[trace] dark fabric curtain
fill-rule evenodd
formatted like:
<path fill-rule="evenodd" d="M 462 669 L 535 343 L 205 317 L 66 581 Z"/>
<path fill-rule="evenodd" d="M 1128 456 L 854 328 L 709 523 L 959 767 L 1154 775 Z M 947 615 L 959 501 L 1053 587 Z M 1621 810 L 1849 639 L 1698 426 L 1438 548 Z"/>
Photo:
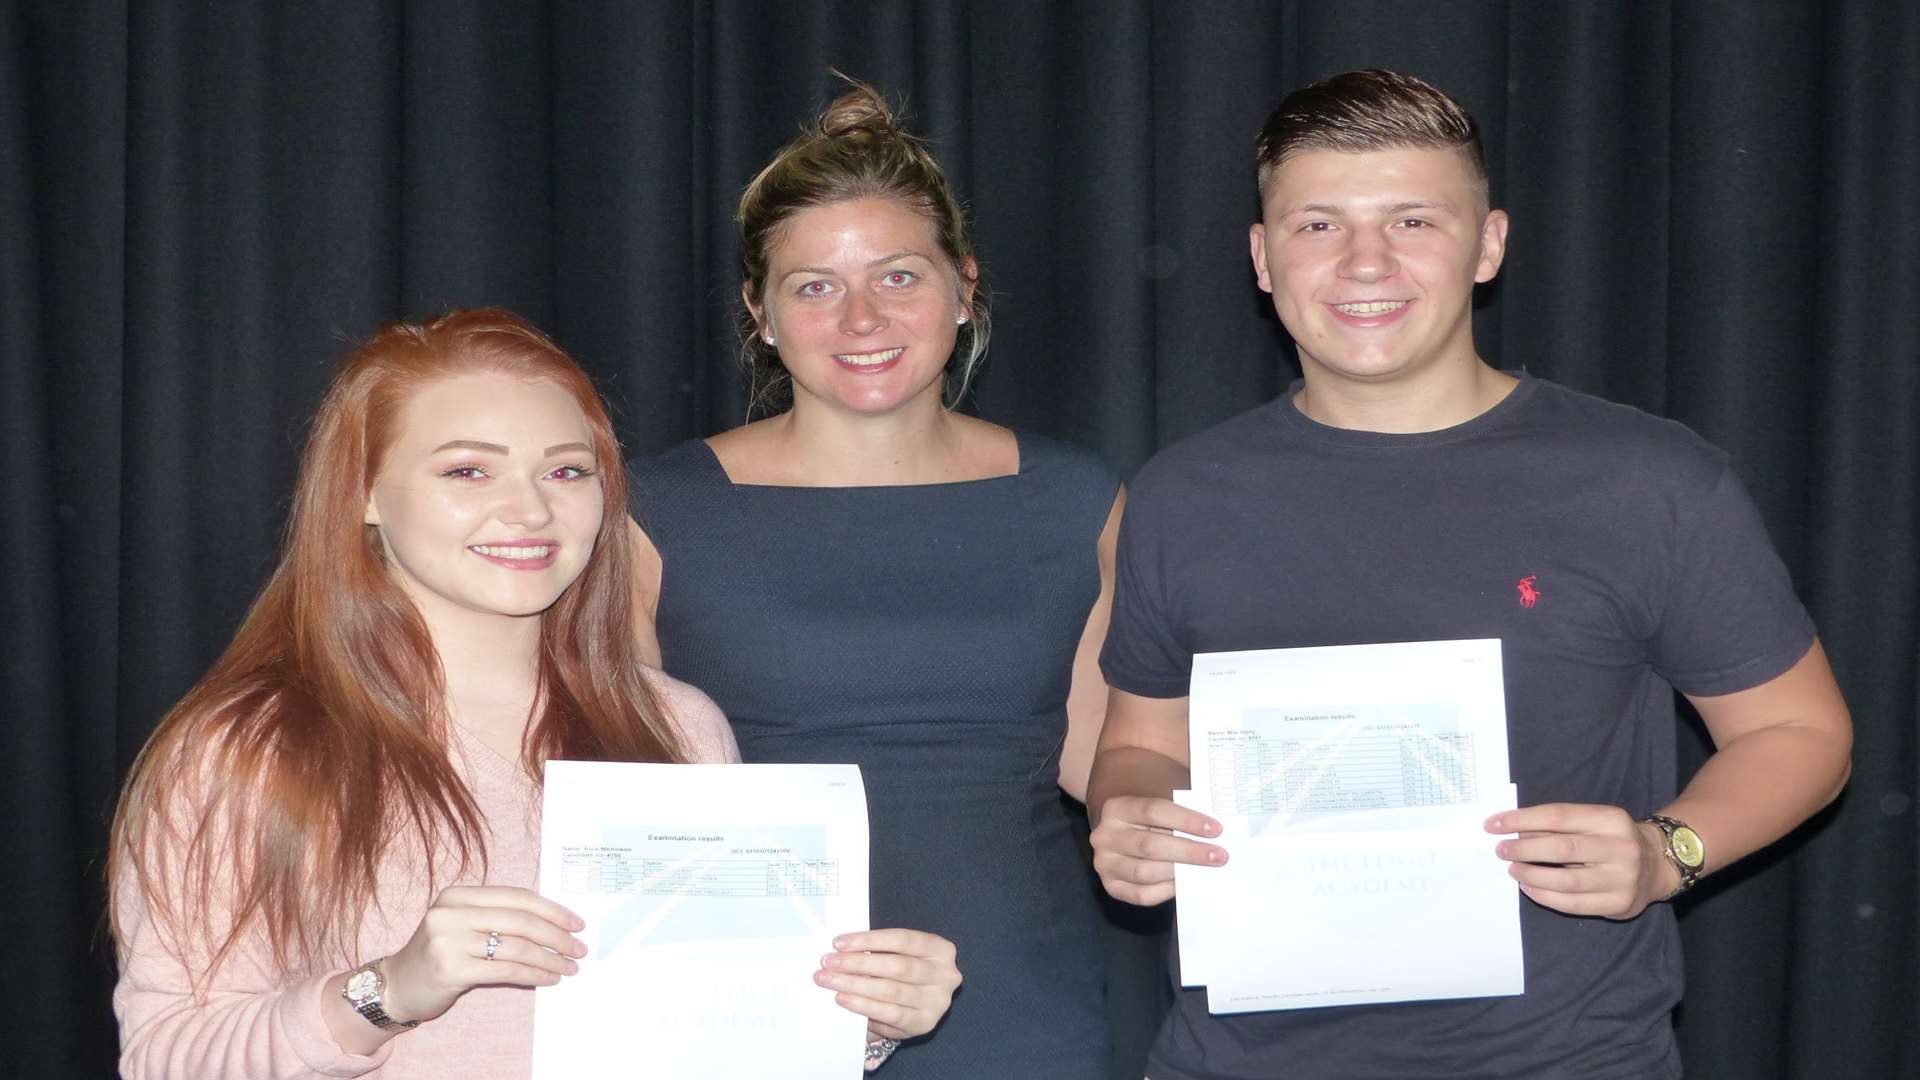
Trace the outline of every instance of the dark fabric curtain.
<path fill-rule="evenodd" d="M 0 738 L 8 1073 L 32 1078 L 112 1075 L 111 952 L 101 929 L 103 831 L 123 771 L 158 718 L 217 654 L 272 563 L 302 429 L 336 354 L 382 320 L 460 305 L 505 304 L 550 329 L 602 379 L 632 452 L 736 424 L 744 407 L 728 332 L 736 291 L 729 209 L 756 167 L 836 90 L 832 66 L 904 97 L 972 206 L 996 307 L 995 350 L 972 404 L 983 416 L 1089 445 L 1129 472 L 1160 446 L 1272 397 L 1293 374 L 1291 350 L 1248 271 L 1253 133 L 1286 89 L 1341 69 L 1382 65 L 1417 72 L 1463 98 L 1486 127 L 1496 198 L 1514 217 L 1508 264 L 1476 312 L 1483 355 L 1686 422 L 1734 454 L 1825 637 L 1859 728 L 1853 784 L 1836 807 L 1772 850 L 1713 880 L 1683 905 L 1690 972 L 1681 1041 L 1697 1076 L 1907 1076 L 1919 1073 L 1916 918 L 1920 620 L 1920 279 L 1913 252 L 1920 243 L 1920 11 L 1905 0 L 1840 3 L 1100 3 L 514 3 L 501 0 L 316 4 L 13 1 L 0 20 L 0 463 L 13 529 Z M 1136 1053 L 1158 997 L 1150 915 L 1115 933 L 1124 1053 Z M 1683 759 L 1697 764 L 1705 742 L 1688 729 Z"/>

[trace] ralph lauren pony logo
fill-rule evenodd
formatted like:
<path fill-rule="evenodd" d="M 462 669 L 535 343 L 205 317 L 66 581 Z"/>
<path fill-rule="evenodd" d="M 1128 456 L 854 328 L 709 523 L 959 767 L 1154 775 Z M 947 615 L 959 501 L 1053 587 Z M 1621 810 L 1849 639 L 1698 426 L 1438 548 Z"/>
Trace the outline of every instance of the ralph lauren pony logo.
<path fill-rule="evenodd" d="M 1516 584 L 1520 605 L 1524 608 L 1534 608 L 1542 595 L 1537 587 L 1537 575 L 1530 574 L 1520 579 Z"/>

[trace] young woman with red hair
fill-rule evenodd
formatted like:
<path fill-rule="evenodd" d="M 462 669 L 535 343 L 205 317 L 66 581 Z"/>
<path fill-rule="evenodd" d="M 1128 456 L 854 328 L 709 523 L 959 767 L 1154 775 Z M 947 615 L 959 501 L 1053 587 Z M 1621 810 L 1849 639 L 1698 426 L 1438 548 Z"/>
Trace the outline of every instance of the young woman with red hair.
<path fill-rule="evenodd" d="M 535 892 L 541 766 L 550 758 L 656 761 L 738 761 L 726 720 L 702 693 L 644 666 L 634 654 L 621 455 L 604 408 L 581 369 L 535 328 L 504 310 L 476 310 L 386 328 L 347 357 L 312 426 L 280 564 L 221 659 L 161 723 L 137 761 L 115 817 L 109 872 L 122 975 L 116 990 L 125 1075 L 133 1080 L 272 1076 L 522 1078 L 530 1072 L 532 994 L 577 970 L 579 918 Z M 919 1034 L 940 1020 L 959 978 L 949 942 L 912 930 L 848 934 L 815 978 L 882 1036 Z"/>

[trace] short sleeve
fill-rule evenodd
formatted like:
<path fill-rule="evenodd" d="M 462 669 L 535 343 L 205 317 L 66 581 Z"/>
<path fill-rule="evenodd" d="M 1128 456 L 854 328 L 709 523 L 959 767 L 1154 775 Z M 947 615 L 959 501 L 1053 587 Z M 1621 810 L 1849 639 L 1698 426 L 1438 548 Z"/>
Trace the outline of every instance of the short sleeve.
<path fill-rule="evenodd" d="M 1177 520 L 1150 465 L 1138 478 L 1124 511 L 1117 546 L 1114 601 L 1107 637 L 1100 656 L 1100 665 L 1109 685 L 1129 693 L 1152 698 L 1174 698 L 1188 695 L 1193 654 L 1183 643 L 1176 613 L 1168 602 L 1169 529 Z"/>
<path fill-rule="evenodd" d="M 1793 589 L 1789 574 L 1770 541 L 1763 522 L 1748 493 L 1730 467 L 1723 467 L 1709 492 L 1693 506 L 1680 506 L 1654 643 L 1653 666 L 1673 687 L 1693 696 L 1715 696 L 1757 687 L 1787 670 L 1810 649 L 1816 630 Z"/>

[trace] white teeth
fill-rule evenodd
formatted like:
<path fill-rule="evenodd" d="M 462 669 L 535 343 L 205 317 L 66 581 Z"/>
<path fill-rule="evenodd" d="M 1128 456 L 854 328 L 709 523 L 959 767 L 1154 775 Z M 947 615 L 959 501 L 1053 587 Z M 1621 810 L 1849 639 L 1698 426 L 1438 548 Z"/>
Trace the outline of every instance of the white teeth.
<path fill-rule="evenodd" d="M 1334 306 L 1339 310 L 1350 315 L 1363 316 L 1384 314 L 1404 308 L 1409 301 L 1374 301 L 1339 304 Z"/>
<path fill-rule="evenodd" d="M 471 549 L 478 553 L 497 558 L 523 560 L 544 559 L 554 550 L 551 545 L 525 546 L 473 545 Z"/>
<path fill-rule="evenodd" d="M 837 354 L 836 359 L 842 362 L 858 366 L 870 366 L 885 363 L 899 356 L 904 350 L 904 346 L 878 352 L 858 354 Z"/>

